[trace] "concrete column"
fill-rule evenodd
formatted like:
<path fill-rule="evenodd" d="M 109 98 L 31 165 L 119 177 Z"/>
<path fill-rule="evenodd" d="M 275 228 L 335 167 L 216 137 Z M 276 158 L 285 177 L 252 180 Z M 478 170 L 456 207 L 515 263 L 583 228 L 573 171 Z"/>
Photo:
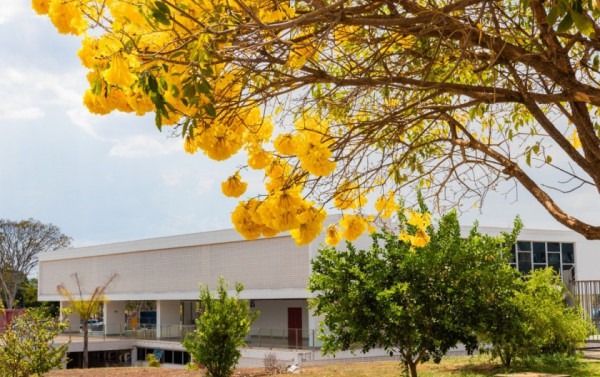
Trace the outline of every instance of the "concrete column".
<path fill-rule="evenodd" d="M 70 303 L 67 301 L 60 301 L 61 316 L 61 320 L 68 321 L 68 327 L 65 332 L 74 333 L 78 333 L 80 330 L 80 325 L 81 319 L 79 314 L 71 310 L 71 314 L 67 316 L 62 313 L 62 309 L 68 308 L 71 309 Z"/>
<path fill-rule="evenodd" d="M 124 330 L 125 326 L 125 311 L 126 301 L 112 301 L 110 302 L 105 302 L 103 307 L 103 311 L 104 331 L 105 335 L 118 335 Z"/>
<path fill-rule="evenodd" d="M 308 312 L 308 326 L 309 332 L 308 336 L 309 338 L 309 347 L 314 348 L 312 347 L 317 347 L 321 346 L 322 342 L 317 339 L 318 335 L 319 323 L 322 318 L 315 316 L 314 312 L 309 309 Z"/>
<path fill-rule="evenodd" d="M 131 366 L 137 366 L 137 347 L 133 346 L 131 352 Z"/>
<path fill-rule="evenodd" d="M 158 339 L 165 338 L 174 338 L 179 336 L 180 320 L 180 300 L 157 300 L 157 324 L 156 335 Z"/>

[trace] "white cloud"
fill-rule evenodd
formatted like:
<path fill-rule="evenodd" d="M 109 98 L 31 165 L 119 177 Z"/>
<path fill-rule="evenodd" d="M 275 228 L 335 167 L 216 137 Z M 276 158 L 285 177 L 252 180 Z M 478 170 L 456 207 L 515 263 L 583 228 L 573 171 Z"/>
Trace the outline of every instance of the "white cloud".
<path fill-rule="evenodd" d="M 0 24 L 7 23 L 17 18 L 22 13 L 26 10 L 26 7 L 29 3 L 29 1 L 17 0 L 2 0 L 2 10 L 0 13 Z"/>
<path fill-rule="evenodd" d="M 65 75 L 57 75 L 36 70 L 29 70 L 13 67 L 0 67 L 0 96 L 3 100 L 0 106 L 0 119 L 38 119 L 45 115 L 44 108 L 59 105 L 72 107 L 81 105 L 81 96 L 75 88 L 75 82 Z"/>
<path fill-rule="evenodd" d="M 26 107 L 16 108 L 12 104 L 8 104 L 2 103 L 0 106 L 0 119 L 5 120 L 30 120 L 37 119 L 41 118 L 44 114 L 43 110 L 37 107 Z"/>
<path fill-rule="evenodd" d="M 211 189 L 215 183 L 215 179 L 210 177 L 203 177 L 198 181 L 197 188 L 197 194 L 201 196 L 202 195 L 211 191 Z"/>
<path fill-rule="evenodd" d="M 140 134 L 120 140 L 117 140 L 115 145 L 110 150 L 109 155 L 115 157 L 123 157 L 134 158 L 165 155 L 170 154 L 181 149 L 180 141 L 172 139 L 159 140 L 149 135 Z"/>
<path fill-rule="evenodd" d="M 180 185 L 185 174 L 185 172 L 181 170 L 170 170 L 162 173 L 161 176 L 163 180 L 163 181 L 167 187 L 176 187 Z"/>

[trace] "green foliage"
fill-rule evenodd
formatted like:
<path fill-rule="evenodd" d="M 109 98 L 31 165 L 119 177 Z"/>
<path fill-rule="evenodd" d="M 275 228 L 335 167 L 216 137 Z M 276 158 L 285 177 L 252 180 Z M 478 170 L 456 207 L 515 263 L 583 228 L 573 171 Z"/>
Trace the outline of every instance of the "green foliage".
<path fill-rule="evenodd" d="M 250 326 L 258 316 L 259 312 L 252 312 L 246 300 L 240 300 L 239 295 L 243 288 L 242 284 L 236 282 L 236 297 L 229 297 L 227 292 L 228 286 L 221 277 L 214 297 L 206 286 L 200 289 L 200 299 L 202 307 L 202 314 L 196 321 L 197 327 L 193 333 L 188 334 L 183 343 L 184 348 L 190 353 L 195 361 L 205 366 L 208 377 L 227 377 L 233 374 L 241 353 L 238 348 L 246 345 L 244 339 L 250 331 Z"/>
<path fill-rule="evenodd" d="M 506 246 L 514 242 L 521 225 L 517 219 L 513 233 L 497 237 L 482 235 L 474 228 L 466 239 L 462 239 L 456 212 L 450 212 L 441 219 L 436 229 L 428 227 L 430 242 L 422 248 L 416 248 L 401 240 L 397 235 L 387 231 L 372 234 L 372 244 L 370 250 L 357 250 L 351 243 L 347 243 L 347 251 L 339 251 L 332 247 L 323 247 L 312 261 L 313 273 L 309 281 L 309 289 L 317 295 L 310 303 L 316 315 L 323 315 L 320 332 L 324 353 L 334 353 L 339 350 L 360 349 L 365 352 L 374 347 L 383 347 L 390 353 L 398 352 L 413 377 L 417 375 L 417 365 L 431 358 L 438 363 L 450 348 L 461 342 L 471 351 L 477 346 L 476 332 L 480 313 L 484 312 L 490 301 L 495 300 L 495 288 L 514 278 L 518 272 L 508 266 L 503 255 L 509 255 Z M 401 218 L 401 232 L 407 219 Z"/>
<path fill-rule="evenodd" d="M 147 354 L 146 357 L 146 361 L 148 362 L 148 366 L 154 368 L 159 368 L 160 366 L 160 360 L 153 354 Z"/>
<path fill-rule="evenodd" d="M 557 359 L 575 355 L 575 348 L 584 344 L 588 336 L 592 334 L 595 330 L 591 322 L 582 315 L 581 308 L 568 306 L 564 301 L 568 291 L 553 269 L 537 269 L 524 278 L 513 281 L 513 293 L 503 301 L 496 309 L 496 317 L 489 316 L 484 319 L 489 322 L 484 322 L 485 329 L 482 334 L 483 339 L 491 343 L 491 347 L 487 350 L 494 357 L 498 357 L 507 368 L 515 359 L 528 360 L 538 357 L 555 355 Z"/>
<path fill-rule="evenodd" d="M 42 308 L 27 308 L 24 313 L 13 319 L 12 325 L 7 328 L 5 332 L 0 334 L 0 377 L 16 377 L 41 376 L 52 369 L 61 367 L 65 359 L 69 344 L 55 344 L 54 339 L 62 330 L 66 328 L 66 324 L 48 315 L 47 311 Z"/>

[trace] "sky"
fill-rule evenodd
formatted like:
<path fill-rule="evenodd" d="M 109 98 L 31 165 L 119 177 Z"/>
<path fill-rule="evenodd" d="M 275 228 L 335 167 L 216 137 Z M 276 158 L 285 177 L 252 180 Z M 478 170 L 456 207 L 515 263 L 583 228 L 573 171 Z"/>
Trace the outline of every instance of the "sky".
<path fill-rule="evenodd" d="M 3 0 L 0 15 L 0 218 L 15 220 L 32 218 L 58 226 L 63 233 L 73 238 L 74 247 L 231 228 L 230 215 L 238 201 L 221 195 L 220 185 L 241 161 L 214 162 L 201 154 L 189 155 L 183 151 L 181 139 L 157 130 L 152 116 L 140 117 L 130 114 L 115 113 L 105 116 L 91 115 L 82 104 L 82 95 L 87 86 L 86 72 L 76 55 L 81 42 L 77 38 L 59 34 L 46 17 L 38 16 L 30 9 L 28 0 Z M 462 215 L 461 222 L 468 225 L 477 219 L 482 226 L 510 226 L 515 216 L 519 214 L 528 228 L 563 229 L 525 190 L 521 189 L 505 198 L 500 194 L 488 195 L 483 209 L 473 208 Z M 600 221 L 600 205 L 592 191 L 568 195 L 561 205 L 597 225 Z M 250 192 L 261 184 L 259 176 L 251 179 Z"/>

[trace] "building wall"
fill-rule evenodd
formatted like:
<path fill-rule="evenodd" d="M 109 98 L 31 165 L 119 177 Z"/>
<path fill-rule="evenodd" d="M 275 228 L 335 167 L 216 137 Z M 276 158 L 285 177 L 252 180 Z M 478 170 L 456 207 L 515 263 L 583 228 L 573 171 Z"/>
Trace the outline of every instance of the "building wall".
<path fill-rule="evenodd" d="M 106 290 L 108 300 L 197 299 L 199 294 L 199 284 L 215 287 L 219 277 L 223 276 L 226 281 L 243 283 L 246 292 L 254 292 L 262 290 L 292 290 L 306 297 L 306 288 L 309 271 L 309 257 L 307 247 L 297 247 L 289 236 L 275 238 L 181 247 L 166 249 L 136 250 L 119 253 L 115 245 L 109 245 L 113 251 L 104 253 L 102 249 L 96 249 L 94 254 L 78 257 L 78 249 L 64 250 L 55 255 L 40 255 L 39 278 L 39 290 L 38 295 L 40 300 L 60 300 L 55 287 L 64 282 L 71 291 L 77 291 L 74 281 L 70 276 L 77 272 L 81 278 L 84 295 L 104 283 L 110 274 L 117 273 L 118 277 Z M 123 246 L 124 250 L 132 247 L 130 243 Z M 288 293 L 281 298 L 290 297 Z"/>
<path fill-rule="evenodd" d="M 302 310 L 302 329 L 307 331 L 309 325 L 307 304 L 307 300 L 255 300 L 253 311 L 259 311 L 261 313 L 251 327 L 255 329 L 259 328 L 264 329 L 288 329 L 288 308 L 293 307 L 300 307 Z"/>

